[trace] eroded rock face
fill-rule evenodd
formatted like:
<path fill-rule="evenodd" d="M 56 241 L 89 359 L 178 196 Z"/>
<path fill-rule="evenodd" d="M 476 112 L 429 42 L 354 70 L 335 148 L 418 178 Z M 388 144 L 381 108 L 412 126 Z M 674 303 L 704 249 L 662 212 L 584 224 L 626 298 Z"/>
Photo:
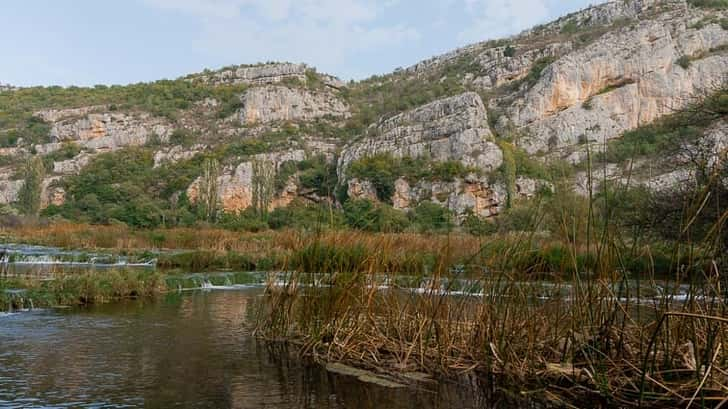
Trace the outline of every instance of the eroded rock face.
<path fill-rule="evenodd" d="M 518 142 L 528 153 L 545 152 L 564 146 L 577 144 L 582 140 L 602 141 L 620 136 L 624 132 L 649 123 L 662 116 L 684 107 L 693 96 L 706 92 L 721 81 L 728 72 L 728 56 L 725 52 L 701 58 L 700 54 L 728 45 L 728 32 L 715 23 L 699 29 L 686 29 L 686 22 L 675 16 L 669 20 L 650 20 L 639 23 L 635 28 L 626 28 L 606 35 L 593 44 L 563 57 L 546 69 L 541 79 L 508 110 L 508 117 L 526 136 Z M 684 55 L 694 56 L 695 60 L 686 69 L 676 62 Z"/>
<path fill-rule="evenodd" d="M 54 205 L 61 206 L 65 201 L 65 191 L 60 184 L 60 177 L 55 176 L 44 179 L 42 183 L 42 188 L 40 197 L 42 210 L 50 205 Z M 24 180 L 9 180 L 0 180 L 0 204 L 8 205 L 16 203 L 19 199 L 19 195 L 24 185 Z"/>
<path fill-rule="evenodd" d="M 347 194 L 350 199 L 357 200 L 364 200 L 377 201 L 378 199 L 377 193 L 372 183 L 368 181 L 359 180 L 358 178 L 351 178 L 347 183 Z"/>
<path fill-rule="evenodd" d="M 0 180 L 0 204 L 11 204 L 17 202 L 19 197 L 19 193 L 25 183 L 21 180 L 9 180 Z"/>
<path fill-rule="evenodd" d="M 244 210 L 252 206 L 253 202 L 253 179 L 254 175 L 253 162 L 259 161 L 268 163 L 278 169 L 284 163 L 290 161 L 298 162 L 304 160 L 306 155 L 302 149 L 284 152 L 256 155 L 249 160 L 233 167 L 229 166 L 223 169 L 217 180 L 218 186 L 218 199 L 224 212 L 234 213 Z M 292 199 L 287 185 L 283 192 L 278 192 L 271 204 L 271 210 L 277 207 L 289 205 Z M 191 202 L 195 203 L 199 197 L 199 191 L 202 180 L 198 177 L 187 190 L 187 194 Z"/>
<path fill-rule="evenodd" d="M 173 164 L 182 161 L 194 158 L 197 154 L 202 152 L 206 149 L 205 145 L 198 144 L 190 147 L 181 146 L 179 145 L 166 148 L 155 152 L 154 157 L 154 167 L 156 168 L 166 164 Z"/>
<path fill-rule="evenodd" d="M 268 86 L 249 90 L 241 97 L 243 106 L 238 114 L 240 122 L 246 124 L 267 123 L 281 121 L 307 121 L 323 117 L 338 118 L 348 118 L 350 115 L 348 106 L 332 94 L 324 92 L 317 92 L 281 86 Z"/>
<path fill-rule="evenodd" d="M 75 157 L 64 161 L 56 162 L 53 165 L 53 173 L 63 175 L 75 175 L 79 173 L 84 167 L 88 165 L 93 157 L 93 155 L 86 153 L 81 153 Z"/>
<path fill-rule="evenodd" d="M 50 110 L 38 112 L 37 116 L 51 124 L 51 131 L 50 136 L 53 143 L 36 146 L 36 150 L 43 155 L 60 149 L 63 143 L 72 142 L 86 149 L 101 151 L 112 151 L 124 147 L 145 145 L 153 136 L 162 141 L 167 141 L 174 128 L 165 120 L 146 113 L 131 114 L 123 113 L 97 112 L 101 107 L 88 107 L 79 109 L 59 110 Z"/>
<path fill-rule="evenodd" d="M 304 84 L 308 82 L 307 72 L 312 69 L 305 64 L 280 63 L 251 66 L 242 66 L 211 73 L 208 73 L 193 77 L 194 80 L 198 80 L 211 85 L 239 84 L 260 85 L 266 85 L 277 84 L 289 80 L 294 80 Z M 333 88 L 341 88 L 345 86 L 343 82 L 335 77 L 323 74 L 316 74 L 323 80 L 325 84 Z"/>
<path fill-rule="evenodd" d="M 535 62 L 541 59 L 553 57 L 564 54 L 570 51 L 573 47 L 571 43 L 560 43 L 561 42 L 520 52 L 513 56 L 506 56 L 507 46 L 487 49 L 476 57 L 477 63 L 483 67 L 483 74 L 471 80 L 474 86 L 485 89 L 490 89 L 498 87 L 523 78 L 529 73 Z"/>
<path fill-rule="evenodd" d="M 398 179 L 395 184 L 395 191 L 392 198 L 393 208 L 404 211 L 410 211 L 424 201 L 430 201 L 447 208 L 453 212 L 457 220 L 462 220 L 469 212 L 482 217 L 491 217 L 497 215 L 501 209 L 503 195 L 499 187 L 491 186 L 486 179 L 472 176 L 463 179 L 457 179 L 451 182 L 434 181 L 419 181 L 412 186 L 405 178 Z"/>
<path fill-rule="evenodd" d="M 695 186 L 700 178 L 706 179 L 722 166 L 728 158 L 728 121 L 720 120 L 705 130 L 702 137 L 695 142 L 680 144 L 677 140 L 671 152 L 662 158 L 637 159 L 630 165 L 621 166 L 613 163 L 597 166 L 592 170 L 591 189 L 595 192 L 602 188 L 605 180 L 612 185 L 617 184 L 635 187 L 641 186 L 657 191 L 667 191 L 680 187 Z M 574 191 L 583 196 L 588 195 L 590 181 L 586 171 L 576 173 Z"/>
<path fill-rule="evenodd" d="M 486 110 L 479 96 L 474 93 L 466 93 L 461 95 L 437 101 L 382 121 L 372 126 L 361 140 L 345 147 L 339 162 L 339 174 L 344 175 L 346 169 L 353 162 L 361 158 L 382 153 L 389 153 L 396 157 L 417 157 L 426 156 L 438 161 L 457 160 L 468 166 L 474 166 L 486 171 L 495 170 L 502 162 L 502 152 L 493 141 L 493 136 L 488 127 Z"/>

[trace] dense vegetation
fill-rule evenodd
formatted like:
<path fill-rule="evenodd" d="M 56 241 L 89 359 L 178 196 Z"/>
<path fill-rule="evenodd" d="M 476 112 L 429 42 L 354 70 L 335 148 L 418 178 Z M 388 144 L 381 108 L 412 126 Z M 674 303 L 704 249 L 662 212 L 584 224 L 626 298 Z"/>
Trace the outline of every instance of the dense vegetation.
<path fill-rule="evenodd" d="M 381 154 L 363 158 L 352 163 L 347 170 L 347 176 L 371 182 L 376 191 L 378 199 L 385 202 L 389 202 L 394 192 L 395 181 L 402 177 L 412 184 L 422 180 L 429 181 L 439 181 L 450 182 L 457 178 L 464 178 L 470 174 L 480 175 L 482 171 L 473 167 L 468 167 L 459 161 L 434 161 L 426 157 L 411 158 L 411 157 L 396 158 L 389 154 Z"/>
<path fill-rule="evenodd" d="M 24 88 L 11 92 L 0 92 L 0 129 L 4 130 L 0 135 L 0 146 L 13 146 L 21 137 L 27 142 L 39 143 L 47 142 L 49 128 L 43 121 L 33 116 L 35 112 L 45 109 L 55 109 L 81 107 L 97 105 L 106 105 L 110 111 L 121 110 L 136 110 L 143 111 L 174 120 L 180 111 L 189 109 L 198 101 L 208 98 L 217 98 L 221 103 L 223 113 L 240 100 L 236 97 L 247 88 L 243 85 L 211 87 L 195 82 L 179 79 L 120 86 L 109 86 L 99 85 L 91 88 L 75 87 L 42 87 Z"/>

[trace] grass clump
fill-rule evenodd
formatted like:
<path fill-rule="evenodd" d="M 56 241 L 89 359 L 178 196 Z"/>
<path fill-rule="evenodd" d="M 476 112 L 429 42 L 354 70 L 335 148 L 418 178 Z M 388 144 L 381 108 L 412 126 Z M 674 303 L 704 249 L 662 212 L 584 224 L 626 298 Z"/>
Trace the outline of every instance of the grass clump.
<path fill-rule="evenodd" d="M 713 9 L 721 10 L 728 9 L 728 0 L 688 0 L 688 4 L 692 5 L 693 7 Z"/>
<path fill-rule="evenodd" d="M 145 270 L 109 270 L 74 274 L 70 273 L 45 281 L 32 281 L 0 279 L 0 311 L 6 311 L 14 309 L 99 304 L 131 298 L 151 297 L 166 291 L 166 284 L 161 274 L 153 271 Z M 10 292 L 4 291 L 10 288 L 21 291 Z"/>

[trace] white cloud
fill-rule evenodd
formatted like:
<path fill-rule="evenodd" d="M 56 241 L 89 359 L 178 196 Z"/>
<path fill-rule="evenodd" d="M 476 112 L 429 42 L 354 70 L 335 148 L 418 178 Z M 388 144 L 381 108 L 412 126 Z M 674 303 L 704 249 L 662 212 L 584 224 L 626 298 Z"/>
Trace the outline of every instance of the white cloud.
<path fill-rule="evenodd" d="M 551 15 L 546 0 L 464 0 L 464 5 L 467 11 L 473 15 L 473 23 L 459 33 L 458 38 L 461 42 L 468 43 L 503 37 L 516 33 L 545 21 Z"/>
<path fill-rule="evenodd" d="M 414 28 L 401 24 L 379 25 L 376 18 L 389 8 L 397 4 L 399 0 L 378 1 L 372 0 L 143 0 L 147 4 L 157 8 L 185 13 L 200 19 L 202 26 L 196 45 L 199 49 L 225 59 L 237 54 L 239 63 L 273 60 L 301 61 L 309 63 L 325 71 L 345 72 L 346 62 L 361 52 L 383 47 L 394 47 L 420 38 L 419 32 Z"/>

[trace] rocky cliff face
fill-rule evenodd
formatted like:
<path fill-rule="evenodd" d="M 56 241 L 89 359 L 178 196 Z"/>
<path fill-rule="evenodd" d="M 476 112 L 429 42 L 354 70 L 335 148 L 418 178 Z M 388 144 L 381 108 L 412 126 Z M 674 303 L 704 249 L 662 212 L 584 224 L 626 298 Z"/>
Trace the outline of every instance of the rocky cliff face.
<path fill-rule="evenodd" d="M 192 80 L 196 80 L 211 85 L 239 84 L 256 85 L 265 85 L 278 84 L 287 81 L 296 81 L 305 84 L 310 80 L 308 73 L 313 72 L 311 68 L 304 64 L 280 63 L 273 63 L 251 66 L 242 66 L 229 68 L 214 72 L 209 72 L 196 76 L 189 77 Z M 319 74 L 321 78 L 327 86 L 338 89 L 345 87 L 345 84 L 340 80 L 332 76 L 324 74 Z"/>
<path fill-rule="evenodd" d="M 14 203 L 23 181 L 12 180 L 24 158 L 35 153 L 53 158 L 41 197 L 44 205 L 64 202 L 63 180 L 82 171 L 98 154 L 141 145 L 153 155 L 155 168 L 190 164 L 198 154 L 224 157 L 226 165 L 218 179 L 218 198 L 225 211 L 236 212 L 251 206 L 254 180 L 253 162 L 264 161 L 278 170 L 285 161 L 300 162 L 320 154 L 336 165 L 340 188 L 348 188 L 349 197 L 377 200 L 372 182 L 347 178 L 347 170 L 354 161 L 384 152 L 396 157 L 423 157 L 435 161 L 458 161 L 479 171 L 444 182 L 431 178 L 421 180 L 397 179 L 390 201 L 397 210 L 410 211 L 425 199 L 446 206 L 461 219 L 471 212 L 487 218 L 501 213 L 508 197 L 527 199 L 549 184 L 518 174 L 510 193 L 501 181 L 504 156 L 498 145 L 510 141 L 537 162 L 558 158 L 577 164 L 585 159 L 585 141 L 596 151 L 629 131 L 672 113 L 715 89 L 728 76 L 728 10 L 694 7 L 684 0 L 623 0 L 590 7 L 507 39 L 473 44 L 368 82 L 346 84 L 302 64 L 283 63 L 233 67 L 192 75 L 183 79 L 207 90 L 206 94 L 163 119 L 140 109 L 112 110 L 113 105 L 70 106 L 64 109 L 41 109 L 33 115 L 49 126 L 48 143 L 29 142 L 23 138 L 13 144 L 2 141 L 14 128 L 0 130 L 0 203 Z M 614 162 L 600 170 L 610 181 L 635 183 L 659 189 L 694 180 L 686 159 L 672 155 L 661 161 L 640 159 L 635 162 L 636 173 L 632 175 Z M 702 139 L 684 150 L 701 151 L 709 164 L 722 161 L 726 148 L 726 119 L 707 130 Z M 305 193 L 293 177 L 280 182 L 270 207 L 284 206 Z M 410 100 L 426 100 L 422 105 L 389 104 L 400 108 L 377 111 L 379 100 L 415 97 Z M 587 174 L 579 171 L 572 182 L 577 192 L 585 193 Z M 186 190 L 193 202 L 198 197 L 199 179 Z M 77 146 L 72 159 L 65 148 L 69 142 Z M 382 112 L 376 120 L 361 113 Z M 380 92 L 396 89 L 391 95 Z"/>
<path fill-rule="evenodd" d="M 566 55 L 546 69 L 542 78 L 524 95 L 518 99 L 508 111 L 508 117 L 525 136 L 519 143 L 530 153 L 545 152 L 588 140 L 601 142 L 620 136 L 623 132 L 651 122 L 664 115 L 683 108 L 694 95 L 704 92 L 719 83 L 726 75 L 728 60 L 726 53 L 714 52 L 728 45 L 728 32 L 716 24 L 710 24 L 700 29 L 689 29 L 685 27 L 689 20 L 668 14 L 665 19 L 645 21 L 606 35 L 590 46 Z M 688 64 L 677 64 L 681 57 L 694 59 Z"/>
<path fill-rule="evenodd" d="M 247 209 L 253 205 L 254 180 L 255 176 L 254 169 L 254 162 L 260 162 L 277 170 L 283 163 L 291 161 L 299 162 L 305 159 L 306 153 L 302 149 L 290 151 L 256 155 L 249 160 L 241 163 L 236 166 L 228 166 L 223 169 L 221 175 L 217 178 L 218 194 L 218 201 L 224 211 L 234 213 Z M 295 197 L 295 187 L 288 186 L 274 197 L 270 205 L 270 210 L 279 207 L 286 207 Z M 191 202 L 197 202 L 202 179 L 198 178 L 187 190 L 187 194 Z"/>
<path fill-rule="evenodd" d="M 422 107 L 379 122 L 371 126 L 362 139 L 344 148 L 339 161 L 339 174 L 344 175 L 347 167 L 353 162 L 363 157 L 384 153 L 389 153 L 398 157 L 417 157 L 426 156 L 437 161 L 453 160 L 488 171 L 496 169 L 502 163 L 502 153 L 495 143 L 489 128 L 486 110 L 479 96 L 473 92 L 433 102 Z"/>
<path fill-rule="evenodd" d="M 295 89 L 279 86 L 267 86 L 260 88 L 254 88 L 246 92 L 241 98 L 242 107 L 238 115 L 240 122 L 248 125 L 284 121 L 308 121 L 319 118 L 344 119 L 350 116 L 349 109 L 347 105 L 335 96 L 326 92 L 313 92 L 303 89 Z"/>
<path fill-rule="evenodd" d="M 53 152 L 61 148 L 63 143 L 74 143 L 82 148 L 98 151 L 111 151 L 130 146 L 140 146 L 145 144 L 154 136 L 160 141 L 167 141 L 173 130 L 173 126 L 163 119 L 154 117 L 146 113 L 121 113 L 104 111 L 104 107 L 84 107 L 84 108 L 64 110 L 50 110 L 38 112 L 36 116 L 51 124 L 50 136 L 52 143 L 35 146 L 39 153 L 45 154 Z"/>

